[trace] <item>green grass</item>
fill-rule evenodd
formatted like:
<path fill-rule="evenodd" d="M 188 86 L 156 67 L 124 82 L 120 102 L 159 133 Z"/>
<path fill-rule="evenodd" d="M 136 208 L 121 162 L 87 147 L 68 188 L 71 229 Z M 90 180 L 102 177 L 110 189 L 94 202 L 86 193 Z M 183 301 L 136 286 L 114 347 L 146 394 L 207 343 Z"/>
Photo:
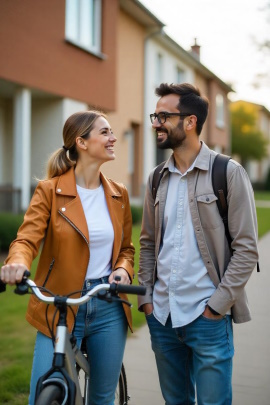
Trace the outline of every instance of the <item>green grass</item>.
<path fill-rule="evenodd" d="M 29 296 L 19 296 L 14 293 L 14 288 L 7 286 L 6 292 L 0 295 L 0 312 L 1 324 L 0 328 L 1 332 L 0 345 L 0 404 L 17 405 L 24 405 L 28 404 L 29 386 L 35 337 L 36 331 L 25 321 L 25 315 Z M 37 260 L 33 264 L 31 271 L 34 273 L 36 268 Z"/>
<path fill-rule="evenodd" d="M 138 224 L 133 226 L 132 238 L 135 249 L 135 263 L 134 267 L 135 273 L 135 278 L 133 282 L 134 285 L 138 285 L 138 277 L 137 277 L 139 262 L 139 238 L 141 226 Z M 132 314 L 134 331 L 139 327 L 145 323 L 145 319 L 144 314 L 138 311 L 137 308 L 137 296 L 133 295 L 129 295 L 129 299 L 133 306 L 131 310 L 132 310 Z"/>
<path fill-rule="evenodd" d="M 265 234 L 270 231 L 270 208 L 265 208 L 257 207 L 256 212 L 257 210 L 258 228 L 258 233 L 260 239 L 264 234 Z"/>
<path fill-rule="evenodd" d="M 0 295 L 0 343 L 0 405 L 26 405 L 28 399 L 29 385 L 33 352 L 34 347 L 35 331 L 25 320 L 28 297 L 17 296 L 13 292 L 14 288 L 7 287 L 7 292 Z M 259 237 L 270 231 L 270 208 L 257 208 Z M 139 243 L 140 225 L 133 225 L 133 241 L 135 248 L 135 275 L 134 284 L 138 284 L 138 280 L 137 276 L 139 259 Z M 135 334 L 137 328 L 145 323 L 144 315 L 137 310 L 137 297 L 130 295 L 130 300 L 133 304 L 132 312 Z M 256 193 L 256 199 L 270 200 L 270 193 Z M 33 264 L 31 271 L 34 275 L 37 259 Z"/>
<path fill-rule="evenodd" d="M 270 191 L 255 191 L 255 200 L 257 200 L 270 201 Z"/>

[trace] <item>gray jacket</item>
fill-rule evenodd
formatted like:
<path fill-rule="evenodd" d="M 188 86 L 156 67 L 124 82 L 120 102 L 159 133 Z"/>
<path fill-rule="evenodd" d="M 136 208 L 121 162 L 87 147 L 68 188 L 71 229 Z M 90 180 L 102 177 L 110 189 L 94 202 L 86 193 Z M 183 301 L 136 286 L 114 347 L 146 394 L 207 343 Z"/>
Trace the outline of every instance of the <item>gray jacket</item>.
<path fill-rule="evenodd" d="M 232 316 L 235 323 L 241 323 L 251 320 L 246 294 L 244 288 L 258 260 L 257 239 L 257 221 L 253 190 L 247 174 L 243 167 L 235 161 L 230 160 L 227 167 L 228 203 L 228 220 L 230 233 L 233 240 L 232 245 L 233 253 L 232 257 L 225 234 L 223 222 L 219 213 L 216 202 L 217 198 L 214 193 L 211 180 L 212 167 L 216 152 L 212 151 L 203 143 L 193 171 L 187 173 L 189 205 L 195 233 L 201 255 L 210 277 L 216 287 L 215 291 L 208 301 L 209 305 L 220 314 L 224 315 L 231 309 Z M 150 173 L 146 191 L 140 241 L 141 245 L 140 254 L 140 267 L 138 277 L 140 283 L 148 288 L 145 296 L 139 298 L 139 310 L 143 304 L 152 302 L 152 295 L 155 282 L 157 276 L 156 265 L 161 239 L 161 230 L 167 194 L 169 176 L 168 167 L 169 159 L 164 166 L 164 174 L 160 182 L 155 202 L 152 196 L 152 182 L 154 170 Z"/>

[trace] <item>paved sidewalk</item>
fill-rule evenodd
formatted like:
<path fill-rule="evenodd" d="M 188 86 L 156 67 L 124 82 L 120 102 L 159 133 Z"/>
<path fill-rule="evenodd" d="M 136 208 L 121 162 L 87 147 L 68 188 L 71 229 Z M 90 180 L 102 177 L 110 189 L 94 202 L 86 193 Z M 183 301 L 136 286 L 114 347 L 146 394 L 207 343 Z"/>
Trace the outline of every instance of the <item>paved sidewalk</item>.
<path fill-rule="evenodd" d="M 255 269 L 247 285 L 248 296 L 253 318 L 251 322 L 234 326 L 235 346 L 234 368 L 233 375 L 233 405 L 270 405 L 270 262 L 270 232 L 260 240 L 259 245 L 260 261 L 261 273 L 257 273 Z M 150 346 L 150 339 L 147 326 L 143 326 L 140 330 L 128 338 L 124 361 L 127 373 L 129 393 L 131 397 L 129 405 L 163 405 L 164 401 L 160 392 L 154 356 Z"/>

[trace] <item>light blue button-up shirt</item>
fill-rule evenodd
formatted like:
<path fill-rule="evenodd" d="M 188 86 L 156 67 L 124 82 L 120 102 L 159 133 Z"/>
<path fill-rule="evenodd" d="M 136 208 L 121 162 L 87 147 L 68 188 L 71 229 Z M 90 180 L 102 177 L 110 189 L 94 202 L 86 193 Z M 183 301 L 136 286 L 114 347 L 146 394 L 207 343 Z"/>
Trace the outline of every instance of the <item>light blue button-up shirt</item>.
<path fill-rule="evenodd" d="M 209 276 L 206 268 L 201 257 L 194 231 L 188 201 L 187 178 L 187 173 L 194 169 L 195 161 L 189 169 L 183 175 L 173 164 L 172 159 L 169 166 L 170 176 L 163 221 L 162 238 L 162 242 L 157 263 L 157 280 L 155 284 L 153 295 L 154 315 L 164 326 L 170 313 L 173 327 L 180 327 L 189 324 L 199 316 L 204 310 L 207 302 L 215 290 L 215 286 Z"/>

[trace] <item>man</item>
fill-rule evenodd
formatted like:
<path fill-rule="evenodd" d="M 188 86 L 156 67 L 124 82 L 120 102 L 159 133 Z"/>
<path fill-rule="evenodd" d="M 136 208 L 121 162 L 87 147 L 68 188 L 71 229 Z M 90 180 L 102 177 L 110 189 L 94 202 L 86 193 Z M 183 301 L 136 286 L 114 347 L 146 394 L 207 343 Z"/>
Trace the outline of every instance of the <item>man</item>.
<path fill-rule="evenodd" d="M 155 91 L 159 97 L 154 114 L 150 115 L 152 126 L 156 131 L 158 147 L 162 149 L 170 148 L 174 151 L 163 167 L 163 175 L 154 201 L 152 190 L 153 171 L 149 177 L 145 198 L 141 237 L 139 283 L 147 287 L 147 294 L 139 299 L 139 309 L 145 313 L 151 335 L 152 347 L 155 354 L 162 394 L 167 405 L 195 404 L 195 385 L 198 405 L 228 405 L 232 403 L 232 360 L 234 352 L 232 328 L 232 319 L 237 323 L 250 321 L 250 314 L 244 288 L 258 260 L 257 241 L 257 223 L 253 192 L 248 176 L 243 167 L 233 160 L 229 161 L 227 169 L 228 197 L 228 223 L 232 240 L 232 256 L 225 234 L 223 222 L 218 210 L 212 184 L 212 166 L 216 153 L 198 139 L 208 113 L 208 100 L 200 94 L 198 89 L 187 83 L 176 85 L 163 83 Z"/>

